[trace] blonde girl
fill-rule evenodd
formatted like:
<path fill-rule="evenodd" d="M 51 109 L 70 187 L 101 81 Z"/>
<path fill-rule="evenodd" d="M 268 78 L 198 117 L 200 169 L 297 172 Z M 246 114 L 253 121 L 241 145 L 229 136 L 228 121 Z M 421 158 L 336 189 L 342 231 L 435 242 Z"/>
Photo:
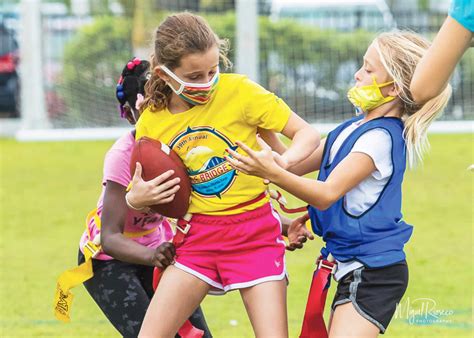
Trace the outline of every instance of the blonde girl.
<path fill-rule="evenodd" d="M 432 121 L 439 115 L 447 103 L 451 94 L 451 88 L 447 85 L 439 95 L 423 104 L 418 104 L 413 100 L 410 85 L 416 66 L 429 47 L 429 42 L 417 34 L 397 31 L 378 35 L 365 53 L 363 66 L 355 73 L 355 86 L 349 90 L 348 97 L 357 109 L 358 116 L 343 123 L 330 133 L 312 155 L 289 172 L 276 163 L 268 146 L 263 140 L 258 139 L 262 150 L 256 151 L 239 142 L 236 143 L 248 153 L 247 157 L 231 150 L 228 160 L 240 171 L 267 179 L 309 204 L 309 214 L 314 232 L 323 238 L 325 246 L 322 250 L 323 257 L 334 256 L 338 264 L 335 277 L 338 282 L 337 290 L 332 306 L 332 318 L 329 325 L 329 337 L 375 337 L 380 333 L 384 333 L 408 284 L 408 268 L 403 247 L 412 234 L 412 226 L 405 222 L 401 213 L 402 195 L 401 188 L 406 165 L 413 167 L 420 162 L 428 146 L 427 130 Z M 305 178 L 299 176 L 319 169 L 318 180 Z"/>

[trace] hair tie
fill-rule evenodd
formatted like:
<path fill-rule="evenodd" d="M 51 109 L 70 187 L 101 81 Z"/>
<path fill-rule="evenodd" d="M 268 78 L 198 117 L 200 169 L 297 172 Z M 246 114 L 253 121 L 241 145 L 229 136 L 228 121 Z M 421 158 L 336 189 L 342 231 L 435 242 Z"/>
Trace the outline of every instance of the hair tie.
<path fill-rule="evenodd" d="M 123 86 L 120 82 L 118 85 L 117 83 L 116 90 L 116 95 L 118 99 L 119 97 L 119 100 L 123 99 L 125 96 L 125 94 L 123 90 Z"/>
<path fill-rule="evenodd" d="M 128 62 L 127 65 L 127 69 L 132 70 L 137 66 L 140 65 L 141 61 L 139 58 L 135 57 L 135 58 Z"/>

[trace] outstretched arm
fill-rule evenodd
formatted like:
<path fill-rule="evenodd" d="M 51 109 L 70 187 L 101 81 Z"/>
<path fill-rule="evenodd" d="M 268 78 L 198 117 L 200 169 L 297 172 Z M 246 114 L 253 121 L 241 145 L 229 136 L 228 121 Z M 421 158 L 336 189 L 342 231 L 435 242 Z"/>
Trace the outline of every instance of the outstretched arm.
<path fill-rule="evenodd" d="M 261 151 L 255 151 L 238 141 L 238 144 L 249 156 L 244 156 L 232 150 L 228 150 L 232 157 L 226 157 L 230 164 L 236 169 L 246 173 L 267 179 L 279 186 L 296 197 L 317 208 L 323 210 L 327 209 L 334 203 L 376 170 L 375 164 L 370 156 L 364 153 L 355 152 L 350 154 L 342 161 L 337 166 L 331 173 L 327 180 L 323 182 L 317 180 L 300 177 L 280 167 L 275 161 L 271 153 L 271 148 L 260 138 L 256 138 L 262 149 Z"/>

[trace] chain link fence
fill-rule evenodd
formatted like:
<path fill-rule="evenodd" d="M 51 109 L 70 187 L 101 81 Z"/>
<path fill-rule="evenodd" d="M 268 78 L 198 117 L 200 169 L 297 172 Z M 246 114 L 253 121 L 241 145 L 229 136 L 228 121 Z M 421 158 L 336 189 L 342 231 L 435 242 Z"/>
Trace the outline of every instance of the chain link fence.
<path fill-rule="evenodd" d="M 445 19 L 445 14 L 437 12 L 391 12 L 386 8 L 365 7 L 325 8 L 316 6 L 299 7 L 289 1 L 268 1 L 258 2 L 258 70 L 260 84 L 281 97 L 301 116 L 309 122 L 338 122 L 353 115 L 353 109 L 346 98 L 346 92 L 353 82 L 353 75 L 360 65 L 366 49 L 377 33 L 395 28 L 414 30 L 432 39 Z M 231 45 L 230 58 L 235 64 L 236 30 L 236 3 L 231 0 L 184 0 L 128 1 L 117 1 L 114 6 L 95 9 L 95 13 L 86 15 L 43 14 L 42 18 L 44 91 L 49 119 L 55 128 L 127 126 L 117 115 L 115 96 L 115 84 L 124 64 L 134 53 L 133 45 L 137 40 L 137 31 L 150 32 L 140 39 L 143 46 L 150 47 L 153 28 L 169 13 L 187 10 L 204 16 L 219 36 L 230 40 Z M 474 120 L 474 52 L 472 48 L 467 51 L 452 77 L 453 95 L 442 120 Z"/>

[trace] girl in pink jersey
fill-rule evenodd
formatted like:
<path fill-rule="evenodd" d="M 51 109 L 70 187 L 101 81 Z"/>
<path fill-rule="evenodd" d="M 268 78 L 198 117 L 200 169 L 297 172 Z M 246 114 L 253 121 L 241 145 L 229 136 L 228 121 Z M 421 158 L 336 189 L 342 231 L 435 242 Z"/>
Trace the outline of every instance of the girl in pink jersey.
<path fill-rule="evenodd" d="M 128 205 L 125 196 L 127 187 L 132 179 L 129 171 L 131 154 L 135 142 L 134 131 L 127 133 L 117 140 L 107 153 L 104 161 L 103 190 L 95 209 L 89 215 L 85 229 L 80 242 L 79 265 L 85 261 L 84 255 L 90 256 L 90 250 L 100 249 L 92 257 L 93 277 L 84 282 L 86 289 L 111 323 L 125 337 L 136 337 L 138 333 L 146 311 L 154 292 L 152 287 L 153 271 L 154 265 L 161 268 L 170 264 L 175 250 L 169 242 L 173 235 L 170 225 L 164 217 L 145 208 L 139 208 L 134 205 L 146 205 L 166 203 L 171 200 L 178 187 L 175 180 L 167 180 L 172 173 L 168 172 L 150 181 L 146 182 L 141 179 L 141 171 L 139 166 L 133 178 L 133 187 L 129 194 Z M 121 88 L 117 93 L 122 109 L 122 116 L 134 124 L 138 111 L 134 109 L 137 94 L 142 93 L 149 63 L 135 59 L 125 67 L 122 75 Z M 197 308 L 190 318 L 193 325 L 204 331 L 204 337 L 212 337 L 201 310 Z M 137 194 L 141 199 L 133 199 Z"/>

